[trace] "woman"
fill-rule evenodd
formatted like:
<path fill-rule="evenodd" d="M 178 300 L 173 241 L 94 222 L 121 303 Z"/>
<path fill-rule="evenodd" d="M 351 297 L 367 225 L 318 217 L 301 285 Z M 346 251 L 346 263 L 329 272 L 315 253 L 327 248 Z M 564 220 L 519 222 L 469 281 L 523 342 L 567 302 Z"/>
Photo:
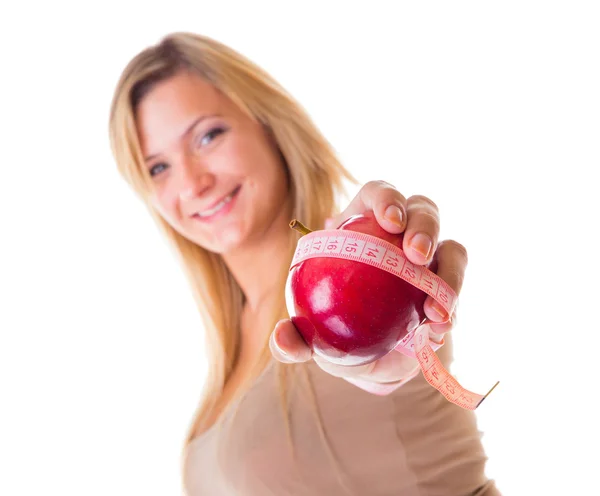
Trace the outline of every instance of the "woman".
<path fill-rule="evenodd" d="M 369 365 L 354 367 L 335 366 L 313 355 L 287 317 L 284 289 L 298 234 L 288 226 L 295 217 L 314 229 L 337 224 L 353 214 L 373 210 L 378 223 L 391 233 L 405 232 L 403 251 L 414 264 L 428 264 L 435 256 L 439 275 L 459 294 L 467 261 L 465 249 L 455 241 L 437 242 L 440 221 L 435 203 L 422 196 L 405 197 L 391 185 L 377 180 L 364 185 L 346 209 L 336 215 L 336 202 L 346 180 L 354 181 L 304 111 L 270 76 L 235 51 L 207 37 L 176 32 L 138 54 L 125 69 L 115 91 L 110 118 L 110 140 L 119 170 L 147 207 L 180 258 L 205 323 L 209 368 L 204 394 L 189 431 L 184 452 L 184 486 L 188 495 L 435 495 L 491 495 L 499 493 L 484 475 L 485 457 L 474 415 L 448 402 L 421 377 L 415 360 L 395 351 Z M 431 325 L 432 339 L 449 331 L 454 320 L 438 313 L 429 297 L 424 305 L 428 318 L 441 324 Z M 448 366 L 451 356 L 449 336 L 437 355 Z"/>

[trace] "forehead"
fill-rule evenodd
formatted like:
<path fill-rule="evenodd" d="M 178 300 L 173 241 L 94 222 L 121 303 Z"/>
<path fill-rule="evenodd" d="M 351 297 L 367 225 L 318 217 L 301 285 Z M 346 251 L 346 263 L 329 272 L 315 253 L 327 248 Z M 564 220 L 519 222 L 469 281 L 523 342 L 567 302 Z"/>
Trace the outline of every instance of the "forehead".
<path fill-rule="evenodd" d="M 142 149 L 145 156 L 151 155 L 162 152 L 174 143 L 194 120 L 205 115 L 224 114 L 232 112 L 231 104 L 228 99 L 209 83 L 197 75 L 186 72 L 181 72 L 157 84 L 140 102 L 136 114 L 136 124 Z"/>

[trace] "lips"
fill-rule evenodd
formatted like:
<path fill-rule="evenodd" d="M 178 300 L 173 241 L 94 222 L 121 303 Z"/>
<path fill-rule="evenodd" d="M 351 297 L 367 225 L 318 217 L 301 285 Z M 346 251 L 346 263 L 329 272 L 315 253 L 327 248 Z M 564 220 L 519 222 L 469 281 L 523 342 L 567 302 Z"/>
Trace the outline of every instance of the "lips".
<path fill-rule="evenodd" d="M 211 207 L 207 208 L 195 213 L 193 216 L 194 217 L 201 220 L 206 220 L 211 218 L 220 212 L 224 210 L 231 201 L 235 198 L 241 187 L 241 185 L 239 185 L 231 192 L 212 205 Z"/>

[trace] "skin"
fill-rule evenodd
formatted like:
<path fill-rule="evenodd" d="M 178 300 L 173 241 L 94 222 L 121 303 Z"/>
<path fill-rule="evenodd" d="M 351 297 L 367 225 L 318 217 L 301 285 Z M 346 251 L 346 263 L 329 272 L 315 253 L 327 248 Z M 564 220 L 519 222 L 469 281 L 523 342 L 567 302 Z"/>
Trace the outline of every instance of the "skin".
<path fill-rule="evenodd" d="M 408 259 L 416 265 L 425 265 L 435 257 L 438 263 L 437 275 L 447 282 L 458 296 L 461 290 L 468 261 L 466 249 L 460 244 L 452 240 L 438 241 L 440 225 L 438 207 L 426 196 L 416 195 L 407 199 L 391 185 L 382 181 L 374 181 L 366 184 L 343 212 L 333 218 L 325 226 L 335 226 L 352 215 L 372 209 L 379 224 L 390 233 L 405 233 L 403 245 L 403 250 Z M 376 361 L 362 366 L 350 367 L 334 365 L 313 354 L 288 318 L 277 323 L 271 338 L 270 344 L 274 355 L 282 362 L 302 362 L 312 359 L 325 371 L 337 377 L 352 378 L 381 383 L 394 382 L 414 375 L 419 368 L 417 360 L 396 352 L 391 353 Z M 437 324 L 429 325 L 431 337 L 437 341 L 447 332 L 451 330 L 456 321 L 456 310 L 449 319 L 446 313 L 431 297 L 427 297 L 424 306 L 425 315 Z M 423 248 L 423 236 L 430 241 L 432 247 L 428 250 Z M 395 208 L 400 210 L 399 216 Z"/>
<path fill-rule="evenodd" d="M 257 277 L 257 274 L 268 274 L 287 241 L 291 211 L 286 171 L 275 145 L 262 126 L 251 119 L 207 82 L 192 74 L 182 72 L 159 84 L 141 101 L 137 114 L 137 125 L 143 152 L 155 186 L 151 201 L 168 223 L 181 234 L 206 249 L 221 254 L 247 299 L 242 322 L 259 323 L 279 290 L 268 277 Z M 424 266 L 435 256 L 438 262 L 438 273 L 459 295 L 467 264 L 467 253 L 462 245 L 452 240 L 438 242 L 439 214 L 436 204 L 426 197 L 418 195 L 405 198 L 394 186 L 382 181 L 373 181 L 364 185 L 344 211 L 331 218 L 329 223 L 332 227 L 352 215 L 372 209 L 379 224 L 390 233 L 405 232 L 403 249 L 411 262 Z M 399 353 L 393 352 L 371 364 L 358 367 L 335 366 L 313 355 L 289 319 L 279 322 L 271 333 L 270 344 L 273 355 L 277 360 L 288 363 L 315 360 L 322 369 L 335 376 L 378 382 L 393 382 L 413 375 L 418 366 L 416 360 Z M 202 222 L 191 216 L 213 205 L 241 184 L 240 190 L 229 213 L 211 223 Z M 424 310 L 430 320 L 440 323 L 429 326 L 432 334 L 445 334 L 454 326 L 454 316 L 441 315 L 435 311 L 432 298 L 427 297 Z M 242 325 L 242 355 L 245 347 L 257 348 L 266 336 L 256 332 L 261 325 Z"/>
<path fill-rule="evenodd" d="M 250 309 L 257 310 L 273 290 L 269 285 L 269 278 L 257 278 L 256 273 L 267 273 L 278 253 L 287 243 L 289 217 L 291 213 L 285 169 L 276 148 L 261 126 L 248 117 L 227 98 L 198 76 L 183 72 L 156 86 L 140 103 L 137 113 L 137 125 L 144 156 L 152 158 L 145 163 L 153 175 L 154 189 L 151 201 L 166 221 L 181 234 L 206 249 L 221 254 L 246 296 Z M 239 185 L 242 186 L 230 214 L 211 223 L 202 222 L 190 216 L 213 205 Z M 191 129 L 190 133 L 182 137 L 183 132 L 200 118 L 205 118 Z"/>

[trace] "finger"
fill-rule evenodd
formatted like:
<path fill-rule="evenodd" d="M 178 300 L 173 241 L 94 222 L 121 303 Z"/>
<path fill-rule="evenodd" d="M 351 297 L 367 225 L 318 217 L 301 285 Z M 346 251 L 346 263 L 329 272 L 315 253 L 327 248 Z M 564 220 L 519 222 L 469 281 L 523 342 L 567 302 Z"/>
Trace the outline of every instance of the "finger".
<path fill-rule="evenodd" d="M 430 332 L 430 338 L 438 341 L 442 336 L 456 327 L 457 323 L 457 310 L 455 306 L 454 311 L 450 318 L 447 322 L 437 323 L 432 323 L 428 324 Z"/>
<path fill-rule="evenodd" d="M 419 368 L 418 360 L 396 352 L 391 352 L 383 357 L 375 361 L 365 365 L 348 367 L 334 364 L 317 355 L 314 356 L 314 360 L 321 369 L 333 376 L 359 379 L 382 383 L 387 382 L 394 382 L 408 377 L 416 371 L 414 370 Z"/>
<path fill-rule="evenodd" d="M 376 219 L 383 229 L 391 233 L 396 234 L 403 232 L 406 225 L 406 200 L 404 196 L 390 184 L 383 181 L 372 181 L 365 184 L 344 211 L 328 220 L 325 228 L 335 228 L 351 216 L 373 210 Z"/>
<path fill-rule="evenodd" d="M 412 262 L 418 265 L 425 265 L 431 260 L 436 248 L 438 240 L 440 228 L 440 221 L 438 208 L 436 204 L 427 197 L 419 195 L 415 195 L 410 197 L 407 201 L 407 216 L 408 218 L 403 241 L 403 250 L 408 259 Z"/>
<path fill-rule="evenodd" d="M 312 352 L 289 318 L 285 319 L 277 323 L 273 332 L 271 335 L 269 345 L 274 358 L 285 363 L 295 363 L 309 361 L 312 357 Z"/>
<path fill-rule="evenodd" d="M 468 262 L 468 258 L 466 248 L 458 242 L 451 240 L 445 240 L 440 242 L 434 255 L 434 260 L 437 266 L 437 275 L 447 283 L 454 291 L 458 296 L 462 288 L 466 269 Z M 437 322 L 448 321 L 448 316 L 446 310 L 432 298 L 428 296 L 424 305 L 424 310 L 427 317 L 431 320 Z"/>

